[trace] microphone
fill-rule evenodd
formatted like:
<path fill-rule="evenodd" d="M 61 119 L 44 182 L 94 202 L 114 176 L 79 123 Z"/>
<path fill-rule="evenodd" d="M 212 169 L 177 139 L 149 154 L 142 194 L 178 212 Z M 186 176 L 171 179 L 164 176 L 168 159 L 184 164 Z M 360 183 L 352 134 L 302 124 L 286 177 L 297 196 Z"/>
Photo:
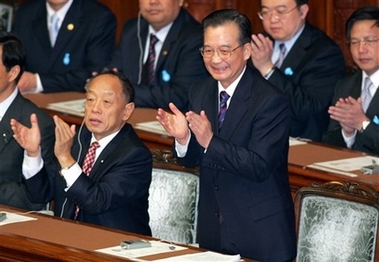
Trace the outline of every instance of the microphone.
<path fill-rule="evenodd" d="M 141 32 L 141 11 L 139 11 L 137 21 L 137 33 L 138 45 L 140 53 L 138 67 L 139 65 L 138 78 L 138 85 L 141 84 L 142 79 L 143 61 L 143 52 L 144 54 L 142 43 L 141 34 L 140 30 Z"/>

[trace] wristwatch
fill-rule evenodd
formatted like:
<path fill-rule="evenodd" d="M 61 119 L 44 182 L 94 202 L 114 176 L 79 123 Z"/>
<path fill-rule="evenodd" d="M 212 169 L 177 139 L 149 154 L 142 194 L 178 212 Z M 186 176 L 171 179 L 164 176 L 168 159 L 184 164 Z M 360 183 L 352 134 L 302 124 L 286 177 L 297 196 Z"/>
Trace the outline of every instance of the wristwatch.
<path fill-rule="evenodd" d="M 366 121 L 363 121 L 361 125 L 361 129 L 358 131 L 361 133 L 363 133 L 367 127 L 370 123 L 370 121 L 368 120 L 364 120 Z"/>
<path fill-rule="evenodd" d="M 63 177 L 65 176 L 63 176 L 63 172 L 64 172 L 68 170 L 77 163 L 75 161 L 74 163 L 67 167 L 62 168 L 59 170 L 59 174 Z"/>

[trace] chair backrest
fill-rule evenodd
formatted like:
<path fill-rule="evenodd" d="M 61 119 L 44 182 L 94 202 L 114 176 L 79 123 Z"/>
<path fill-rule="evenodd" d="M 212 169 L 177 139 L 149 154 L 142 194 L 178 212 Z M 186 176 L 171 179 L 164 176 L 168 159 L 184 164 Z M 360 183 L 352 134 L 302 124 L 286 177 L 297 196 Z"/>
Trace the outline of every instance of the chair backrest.
<path fill-rule="evenodd" d="M 379 261 L 379 228 L 378 224 L 379 218 L 379 194 L 375 189 L 367 185 L 362 185 L 356 182 L 352 182 L 332 181 L 324 184 L 301 188 L 295 195 L 295 209 L 297 221 L 298 253 L 296 260 L 298 262 L 324 261 L 343 262 L 347 261 L 352 262 L 375 261 Z"/>
<path fill-rule="evenodd" d="M 150 225 L 152 232 L 152 236 L 172 242 L 188 244 L 196 243 L 199 185 L 198 169 L 191 169 L 180 166 L 172 156 L 169 151 L 155 150 L 151 150 L 154 159 L 151 185 L 149 191 L 149 207 Z"/>

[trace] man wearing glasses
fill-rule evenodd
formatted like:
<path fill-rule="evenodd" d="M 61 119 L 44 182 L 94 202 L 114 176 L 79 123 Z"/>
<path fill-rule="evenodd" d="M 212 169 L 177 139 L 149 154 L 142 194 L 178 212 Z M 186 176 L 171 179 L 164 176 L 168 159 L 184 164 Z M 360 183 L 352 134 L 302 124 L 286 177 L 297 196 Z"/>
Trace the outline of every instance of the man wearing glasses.
<path fill-rule="evenodd" d="M 200 187 L 198 233 L 198 240 L 200 247 L 227 254 L 239 254 L 243 257 L 261 261 L 292 261 L 296 254 L 295 222 L 293 204 L 288 179 L 287 161 L 288 149 L 288 138 L 290 127 L 290 110 L 288 100 L 280 90 L 268 82 L 255 70 L 247 65 L 251 52 L 251 24 L 247 17 L 230 8 L 213 12 L 203 20 L 203 46 L 200 50 L 205 65 L 211 76 L 191 87 L 189 95 L 190 112 L 182 114 L 174 104 L 170 103 L 171 114 L 159 108 L 157 118 L 165 129 L 175 138 L 174 153 L 179 163 L 185 166 L 200 166 Z"/>
<path fill-rule="evenodd" d="M 378 90 L 379 82 L 379 7 L 375 6 L 367 6 L 356 10 L 346 22 L 346 36 L 352 57 L 355 63 L 361 70 L 352 75 L 347 77 L 339 82 L 336 87 L 332 106 L 328 109 L 332 120 L 323 141 L 338 146 L 351 148 L 357 150 L 373 154 L 379 155 L 379 94 Z"/>
<path fill-rule="evenodd" d="M 284 91 L 290 102 L 292 121 L 290 136 L 310 139 L 316 141 L 321 141 L 322 135 L 326 131 L 329 121 L 328 108 L 333 95 L 334 88 L 338 80 L 344 76 L 345 72 L 344 58 L 340 49 L 325 33 L 306 22 L 306 18 L 309 8 L 306 0 L 261 0 L 261 12 L 257 13 L 262 22 L 266 33 L 252 35 L 252 48 L 251 59 L 253 64 L 266 79 Z"/>

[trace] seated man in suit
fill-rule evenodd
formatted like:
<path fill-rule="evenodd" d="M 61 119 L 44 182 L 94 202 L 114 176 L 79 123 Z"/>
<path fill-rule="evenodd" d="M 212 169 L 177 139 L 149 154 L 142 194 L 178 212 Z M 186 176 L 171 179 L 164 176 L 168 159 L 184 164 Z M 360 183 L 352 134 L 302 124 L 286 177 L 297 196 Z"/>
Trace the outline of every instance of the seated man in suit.
<path fill-rule="evenodd" d="M 135 133 L 133 127 L 126 122 L 134 111 L 134 90 L 129 80 L 119 73 L 109 70 L 97 75 L 87 83 L 84 122 L 76 134 L 75 125 L 71 127 L 58 117 L 54 115 L 56 141 L 54 151 L 58 162 L 55 175 L 49 179 L 43 167 L 38 173 L 26 177 L 26 185 L 33 199 L 46 201 L 53 199 L 55 203 L 55 215 L 108 227 L 147 235 L 151 235 L 148 212 L 148 192 L 151 180 L 152 166 L 152 154 Z M 26 151 L 31 161 L 37 161 L 41 157 L 38 153 L 39 141 L 39 134 L 36 116 L 32 118 L 35 124 L 29 129 L 12 119 L 11 124 L 15 134 L 15 138 Z M 36 139 L 27 139 L 26 135 L 32 136 Z"/>
<path fill-rule="evenodd" d="M 12 31 L 22 40 L 26 50 L 26 70 L 20 80 L 19 87 L 21 92 L 46 92 L 83 91 L 87 80 L 93 71 L 100 70 L 108 63 L 115 47 L 116 18 L 110 10 L 98 1 L 88 0 L 35 0 L 28 1 L 21 5 L 17 11 Z"/>
<path fill-rule="evenodd" d="M 41 210 L 47 201 L 43 201 L 33 202 L 29 197 L 25 185 L 22 173 L 30 170 L 21 168 L 24 160 L 24 150 L 13 137 L 13 133 L 10 124 L 11 118 L 17 119 L 21 123 L 26 126 L 31 127 L 30 116 L 32 113 L 36 114 L 41 121 L 40 129 L 43 138 L 41 141 L 41 154 L 45 163 L 49 163 L 53 160 L 54 136 L 54 124 L 51 118 L 41 109 L 22 96 L 18 89 L 17 84 L 24 70 L 25 53 L 21 42 L 17 37 L 4 31 L 0 33 L 0 136 L 0 204 L 6 205 L 29 210 Z"/>
<path fill-rule="evenodd" d="M 172 114 L 159 108 L 157 118 L 163 126 L 175 139 L 175 153 L 180 164 L 191 167 L 200 166 L 200 184 L 198 234 L 198 240 L 200 247 L 228 254 L 239 254 L 244 257 L 260 261 L 292 261 L 296 254 L 295 221 L 293 203 L 289 185 L 287 166 L 288 144 L 288 135 L 290 128 L 290 112 L 288 100 L 280 90 L 267 81 L 255 70 L 247 66 L 251 51 L 251 25 L 249 19 L 235 10 L 226 9 L 213 12 L 203 20 L 204 36 L 204 43 L 201 51 L 206 68 L 212 76 L 192 87 L 189 95 L 190 111 L 185 114 L 181 113 L 174 104 L 170 103 Z"/>
<path fill-rule="evenodd" d="M 332 119 L 327 132 L 324 137 L 324 142 L 337 146 L 350 148 L 372 154 L 379 155 L 379 94 L 378 90 L 379 82 L 379 7 L 375 6 L 368 6 L 357 9 L 349 18 L 346 23 L 346 36 L 350 49 L 351 54 L 354 62 L 361 70 L 337 83 L 332 105 L 329 109 L 330 118 Z"/>
<path fill-rule="evenodd" d="M 140 10 L 139 17 L 126 22 L 123 29 L 120 43 L 108 67 L 120 71 L 131 80 L 136 92 L 135 104 L 139 107 L 145 107 L 156 108 L 160 107 L 167 108 L 168 102 L 174 102 L 180 109 L 185 110 L 188 105 L 188 87 L 208 75 L 198 51 L 201 45 L 202 34 L 200 24 L 182 7 L 184 0 L 175 0 L 153 1 L 139 0 L 139 6 Z M 155 45 L 149 49 L 151 35 Z"/>
<path fill-rule="evenodd" d="M 252 61 L 254 65 L 265 78 L 285 92 L 290 102 L 292 121 L 290 136 L 310 139 L 316 141 L 321 141 L 322 137 L 328 126 L 329 121 L 328 108 L 332 99 L 335 83 L 345 75 L 345 65 L 343 55 L 340 49 L 333 40 L 328 37 L 325 33 L 306 22 L 306 17 L 309 10 L 308 0 L 261 0 L 262 9 L 259 16 L 262 21 L 264 29 L 267 35 L 262 34 L 252 35 Z"/>

